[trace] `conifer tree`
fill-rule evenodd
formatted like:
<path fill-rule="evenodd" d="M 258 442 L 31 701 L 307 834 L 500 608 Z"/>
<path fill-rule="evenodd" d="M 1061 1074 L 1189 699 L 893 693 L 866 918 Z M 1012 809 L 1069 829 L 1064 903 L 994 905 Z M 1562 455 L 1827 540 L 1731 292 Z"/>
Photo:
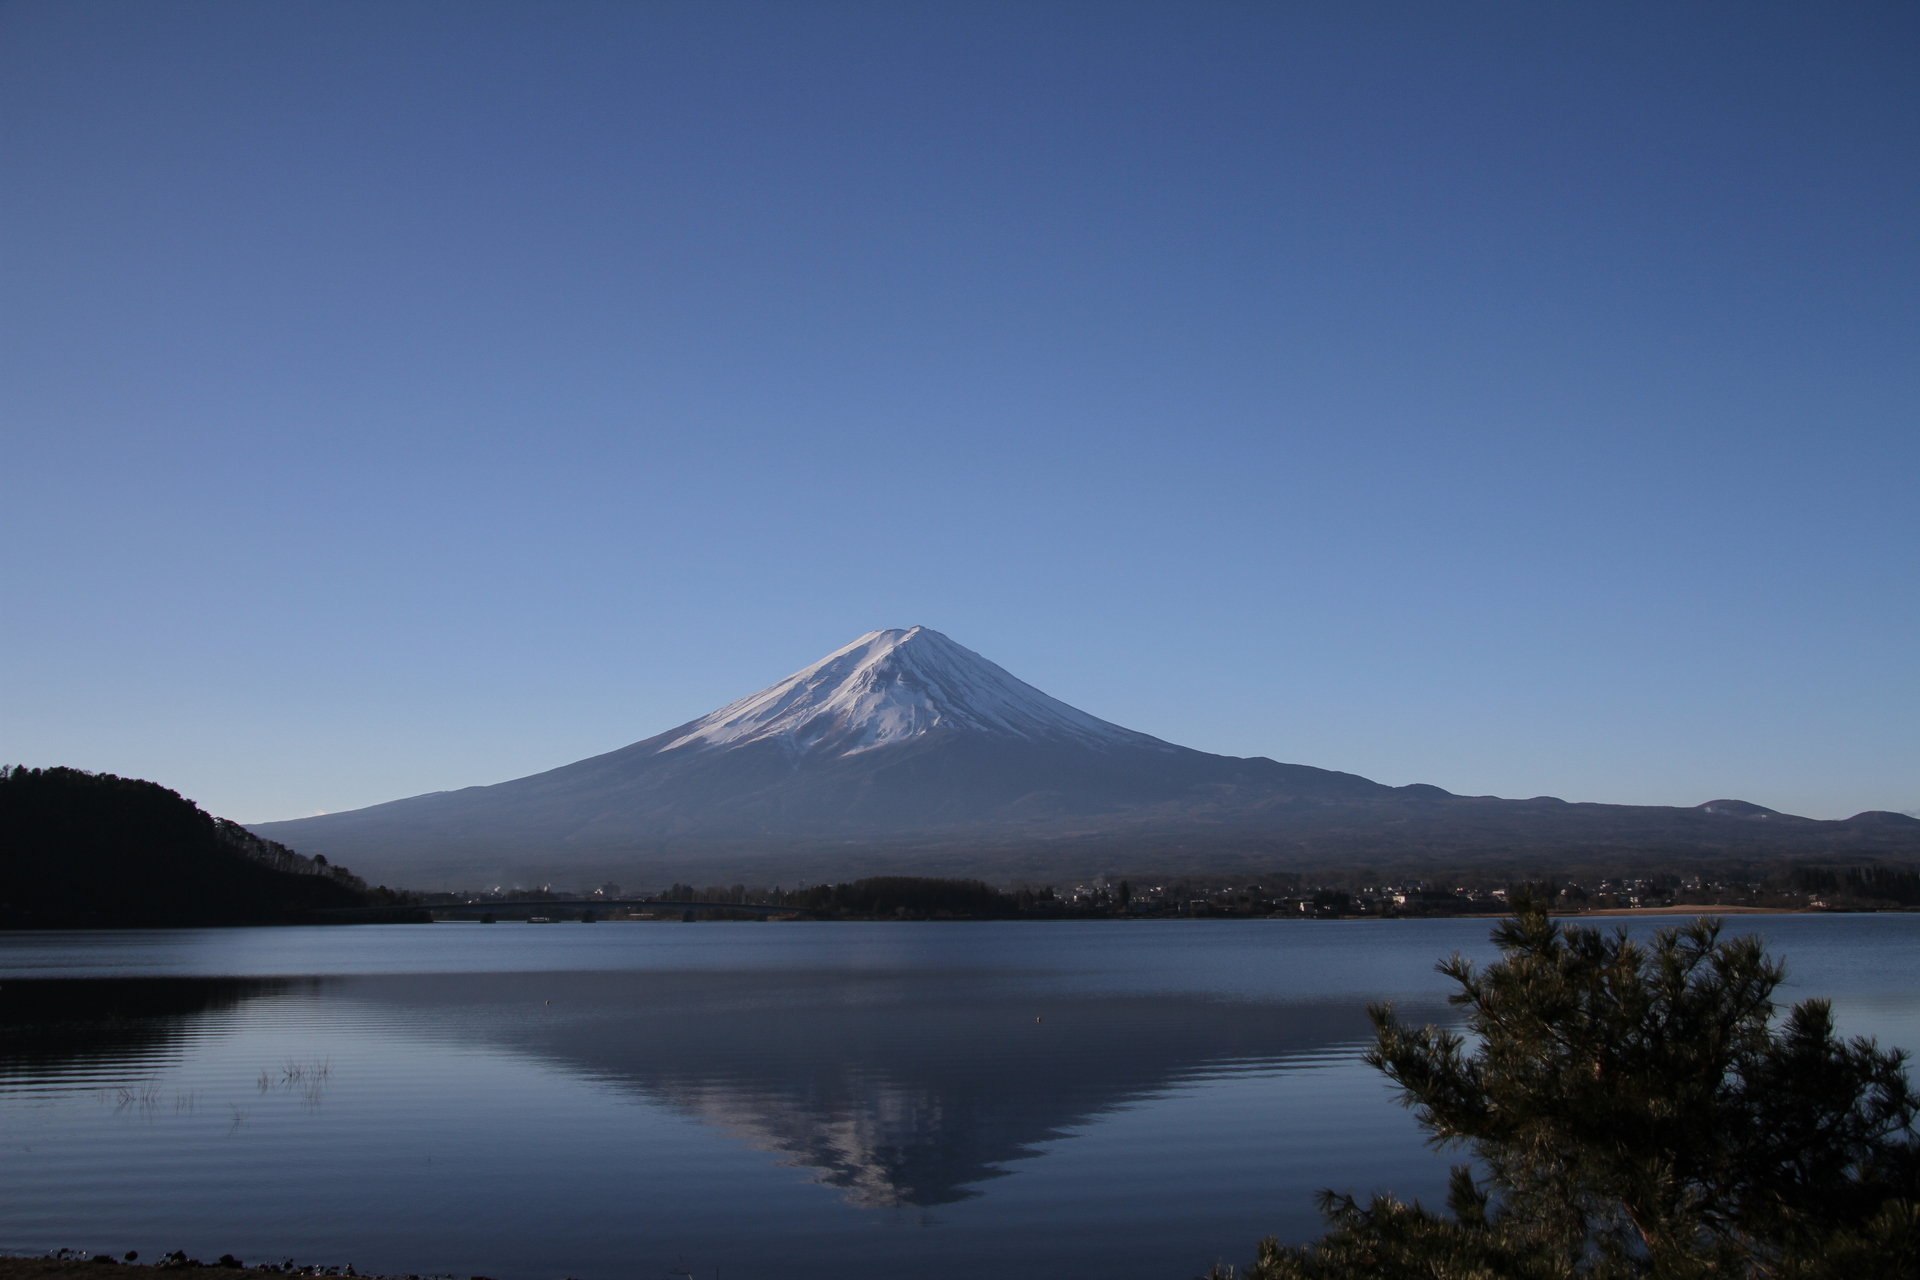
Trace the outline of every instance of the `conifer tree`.
<path fill-rule="evenodd" d="M 1371 1008 L 1377 1039 L 1366 1060 L 1394 1081 L 1434 1147 L 1470 1150 L 1476 1162 L 1454 1168 L 1445 1213 L 1380 1195 L 1363 1205 L 1350 1196 L 1323 1191 L 1320 1206 L 1332 1229 L 1318 1241 L 1295 1249 L 1264 1240 L 1247 1280 L 1701 1280 L 1728 1276 L 1793 1280 L 1883 1280 L 1920 1275 L 1920 1144 L 1905 1052 L 1836 1036 L 1827 1000 L 1804 1001 L 1776 1020 L 1772 997 L 1785 972 L 1751 936 L 1723 940 L 1717 919 L 1663 931 L 1644 947 L 1620 932 L 1559 925 L 1530 899 L 1493 932 L 1503 958 L 1482 969 L 1456 955 L 1437 967 L 1456 983 L 1469 1034 L 1400 1024 L 1389 1005 Z"/>

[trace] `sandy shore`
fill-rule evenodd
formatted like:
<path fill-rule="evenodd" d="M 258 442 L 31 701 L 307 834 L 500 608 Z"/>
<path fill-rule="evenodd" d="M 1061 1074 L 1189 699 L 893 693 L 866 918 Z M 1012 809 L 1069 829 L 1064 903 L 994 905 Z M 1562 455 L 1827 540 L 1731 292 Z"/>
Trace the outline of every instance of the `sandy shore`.
<path fill-rule="evenodd" d="M 1700 906 L 1661 906 L 1663 907 L 1606 908 L 1583 911 L 1553 911 L 1549 914 L 1557 917 L 1608 916 L 1736 915 L 1753 914 L 1806 914 L 1810 909 L 1798 907 Z"/>
<path fill-rule="evenodd" d="M 1825 912 L 1820 910 L 1794 907 L 1704 906 L 1662 906 L 1664 907 L 1605 908 L 1586 910 L 1549 909 L 1548 916 L 1558 920 L 1574 920 L 1591 917 L 1744 915 L 1753 914 L 1862 914 L 1857 912 Z M 1512 917 L 1512 910 L 1491 912 L 1453 913 L 1445 915 L 1415 916 L 1340 917 L 1344 919 L 1373 918 L 1388 920 L 1458 918 L 1496 920 Z"/>

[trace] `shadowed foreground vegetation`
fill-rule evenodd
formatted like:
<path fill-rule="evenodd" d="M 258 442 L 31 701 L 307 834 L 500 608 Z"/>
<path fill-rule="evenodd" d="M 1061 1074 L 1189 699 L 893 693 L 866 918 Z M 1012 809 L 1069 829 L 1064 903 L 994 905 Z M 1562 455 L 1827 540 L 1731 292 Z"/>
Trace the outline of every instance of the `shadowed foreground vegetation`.
<path fill-rule="evenodd" d="M 1432 1026 L 1403 1027 L 1388 1006 L 1373 1007 L 1377 1041 L 1367 1060 L 1394 1081 L 1435 1147 L 1470 1149 L 1476 1163 L 1455 1167 L 1444 1214 L 1383 1194 L 1363 1205 L 1347 1194 L 1321 1194 L 1330 1233 L 1311 1245 L 1286 1249 L 1269 1237 L 1248 1270 L 1215 1267 L 1212 1280 L 1573 1280 L 1703 1280 L 1724 1277 L 1789 1280 L 1888 1280 L 1920 1274 L 1920 1144 L 1905 1052 L 1835 1037 L 1828 1001 L 1806 1000 L 1776 1022 L 1772 996 L 1785 974 L 1753 937 L 1722 940 L 1717 920 L 1659 933 L 1648 947 L 1593 928 L 1560 927 L 1531 899 L 1493 931 L 1504 958 L 1483 970 L 1456 956 L 1438 967 L 1457 984 L 1472 1040 Z"/>
<path fill-rule="evenodd" d="M 292 1275 L 312 1277 L 344 1277 L 362 1280 L 403 1280 L 399 1277 L 376 1277 L 357 1272 L 351 1265 L 296 1264 L 293 1260 L 247 1264 L 229 1254 L 210 1264 L 176 1251 L 151 1264 L 138 1263 L 138 1252 L 127 1254 L 123 1261 L 108 1254 L 90 1254 L 70 1249 L 63 1249 L 40 1257 L 0 1257 L 0 1280 L 99 1280 L 106 1275 L 120 1275 L 129 1280 L 163 1271 L 172 1272 L 206 1269 L 221 1271 L 243 1271 L 269 1275 Z M 405 1280 L 453 1280 L 449 1277 L 425 1277 L 410 1274 Z M 106 1267 L 125 1267 L 123 1271 L 106 1271 Z M 471 1280 L 489 1280 L 484 1276 Z"/>
<path fill-rule="evenodd" d="M 371 889 L 350 873 L 253 835 L 237 824 L 213 817 L 175 792 L 151 782 L 65 768 L 0 768 L 0 928 L 143 927 L 283 923 L 314 919 L 314 911 L 402 905 L 407 898 L 384 888 Z"/>

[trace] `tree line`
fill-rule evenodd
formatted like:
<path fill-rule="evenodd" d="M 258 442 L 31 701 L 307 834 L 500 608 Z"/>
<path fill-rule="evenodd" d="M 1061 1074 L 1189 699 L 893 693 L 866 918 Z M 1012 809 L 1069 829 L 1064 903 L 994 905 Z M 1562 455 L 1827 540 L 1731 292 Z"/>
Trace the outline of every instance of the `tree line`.
<path fill-rule="evenodd" d="M 1004 891 L 978 880 L 904 876 L 879 876 L 842 883 L 814 885 L 792 889 L 747 887 L 743 885 L 705 887 L 676 883 L 651 900 L 659 904 L 694 902 L 783 907 L 817 916 L 850 918 L 951 919 L 986 919 L 1055 914 L 1060 903 L 1050 888 Z"/>

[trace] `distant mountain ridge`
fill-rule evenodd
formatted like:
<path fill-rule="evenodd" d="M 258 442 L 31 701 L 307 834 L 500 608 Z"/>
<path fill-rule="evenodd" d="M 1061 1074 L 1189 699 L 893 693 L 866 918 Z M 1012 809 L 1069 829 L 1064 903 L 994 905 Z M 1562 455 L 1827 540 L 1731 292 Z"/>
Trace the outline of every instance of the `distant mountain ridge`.
<path fill-rule="evenodd" d="M 796 879 L 891 872 L 1052 876 L 1096 872 L 1108 864 L 1162 869 L 1265 858 L 1269 866 L 1331 858 L 1438 857 L 1572 847 L 1778 851 L 1791 847 L 1920 852 L 1920 821 L 1888 813 L 1825 824 L 1726 799 L 1689 810 L 1457 796 L 1424 783 L 1395 788 L 1350 773 L 1196 751 L 1100 719 L 1052 698 L 933 629 L 916 627 L 871 632 L 771 686 L 666 732 L 606 754 L 500 784 L 418 796 L 354 811 L 253 826 L 256 833 L 417 888 L 608 877 L 628 883 L 705 875 L 793 884 Z"/>

